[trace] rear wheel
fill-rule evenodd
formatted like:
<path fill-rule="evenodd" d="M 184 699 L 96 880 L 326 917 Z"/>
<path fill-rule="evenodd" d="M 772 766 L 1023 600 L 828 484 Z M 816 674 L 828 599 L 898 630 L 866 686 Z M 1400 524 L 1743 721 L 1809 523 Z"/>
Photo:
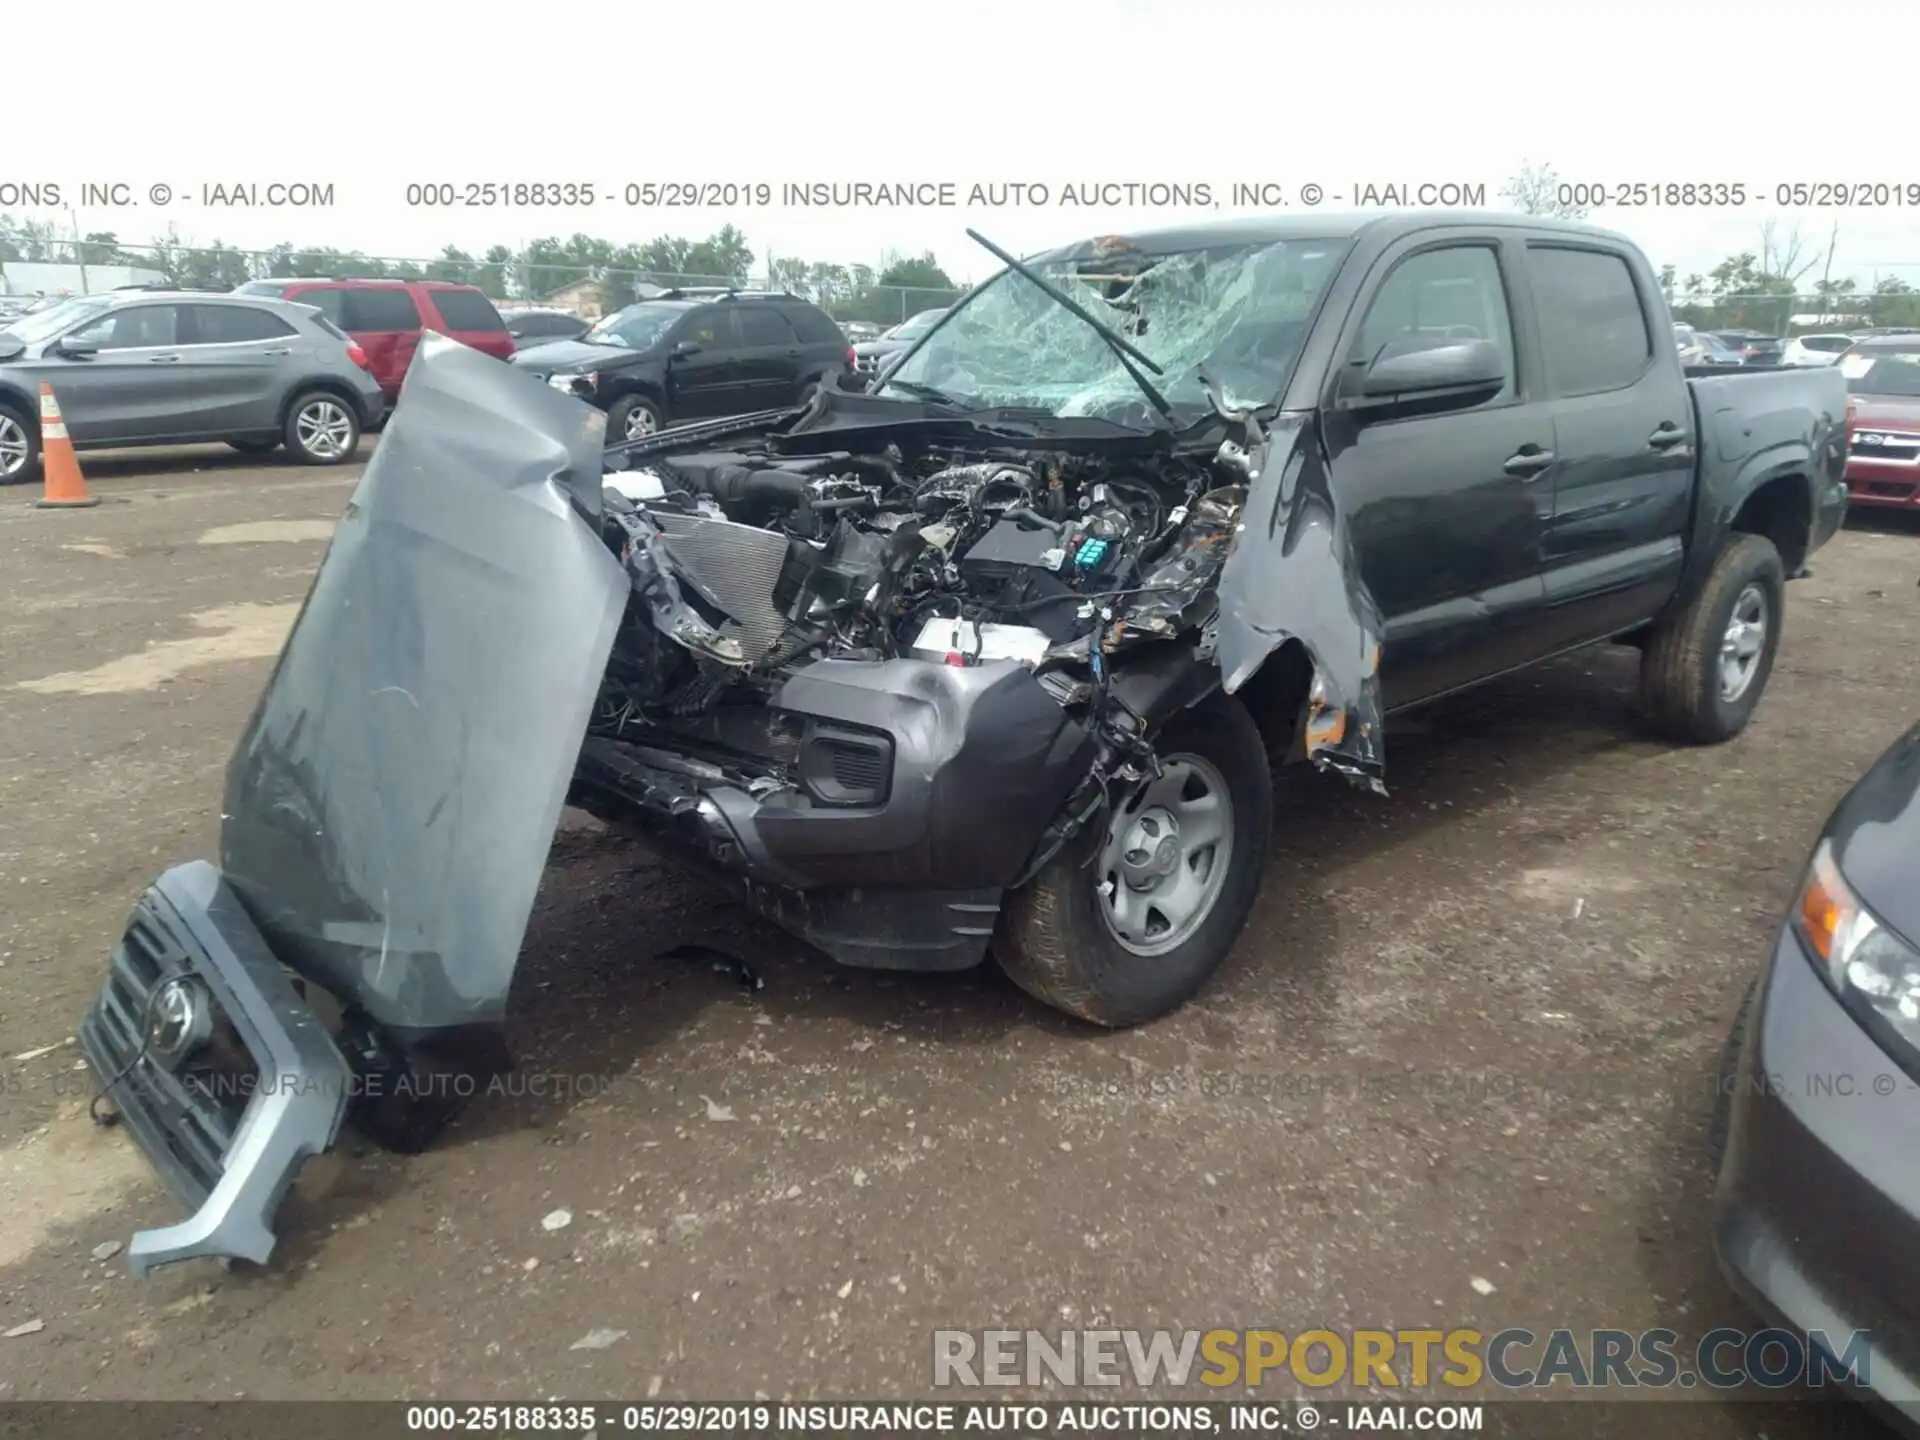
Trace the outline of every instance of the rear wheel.
<path fill-rule="evenodd" d="M 11 404 L 0 404 L 0 485 L 22 483 L 31 480 L 39 472 L 39 440 L 37 423 L 23 409 Z"/>
<path fill-rule="evenodd" d="M 290 408 L 285 430 L 285 442 L 290 453 L 303 463 L 315 465 L 337 465 L 354 458 L 360 438 L 360 422 L 351 405 L 338 396 L 327 392 L 308 392 L 298 397 Z"/>
<path fill-rule="evenodd" d="M 1271 824 L 1271 780 L 1264 745 L 1251 717 L 1237 700 L 1219 697 L 1167 726 L 1156 746 L 1162 774 L 1143 782 L 1100 823 L 1083 833 L 1008 902 L 997 952 L 1002 967 L 1022 989 L 1054 1007 L 1096 1024 L 1117 1028 L 1142 1023 L 1172 1012 L 1198 991 L 1219 968 L 1244 926 L 1258 890 Z"/>
<path fill-rule="evenodd" d="M 616 400 L 608 412 L 607 439 L 613 443 L 642 439 L 659 432 L 663 425 L 663 414 L 656 402 L 639 395 L 625 395 Z"/>
<path fill-rule="evenodd" d="M 1662 622 L 1647 639 L 1642 656 L 1642 702 L 1651 724 L 1667 737 L 1694 745 L 1728 741 L 1746 727 L 1767 684 L 1779 643 L 1784 606 L 1784 568 L 1773 542 L 1760 535 L 1737 533 L 1729 537 L 1695 599 Z"/>

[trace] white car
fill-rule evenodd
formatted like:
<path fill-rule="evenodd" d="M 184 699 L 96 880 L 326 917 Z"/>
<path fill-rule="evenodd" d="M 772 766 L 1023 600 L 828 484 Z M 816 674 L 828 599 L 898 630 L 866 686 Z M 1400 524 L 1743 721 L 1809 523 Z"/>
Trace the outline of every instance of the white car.
<path fill-rule="evenodd" d="M 1779 363 L 1785 366 L 1826 366 L 1835 363 L 1840 355 L 1857 343 L 1854 336 L 1843 334 L 1812 334 L 1792 338 L 1784 348 Z"/>

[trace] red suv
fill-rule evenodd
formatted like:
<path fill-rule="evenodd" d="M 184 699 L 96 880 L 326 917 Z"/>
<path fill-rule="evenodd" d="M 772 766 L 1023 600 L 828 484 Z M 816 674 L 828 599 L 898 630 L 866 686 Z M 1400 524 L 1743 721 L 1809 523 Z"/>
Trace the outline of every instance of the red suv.
<path fill-rule="evenodd" d="M 513 356 L 516 347 L 502 318 L 484 292 L 473 286 L 443 281 L 301 278 L 250 281 L 237 287 L 234 293 L 268 295 L 314 307 L 360 345 L 389 405 L 395 402 L 424 328 L 433 330 L 504 360 Z"/>

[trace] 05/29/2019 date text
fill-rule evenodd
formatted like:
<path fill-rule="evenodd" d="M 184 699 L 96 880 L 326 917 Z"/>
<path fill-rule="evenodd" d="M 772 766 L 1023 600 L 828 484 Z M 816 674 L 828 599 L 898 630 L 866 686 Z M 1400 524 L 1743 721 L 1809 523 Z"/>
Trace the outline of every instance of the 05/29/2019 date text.
<path fill-rule="evenodd" d="M 1920 208 L 1920 181 L 1821 180 L 1755 185 L 1743 182 L 1671 181 L 1560 182 L 1555 188 L 1555 199 L 1561 206 L 1630 209 L 1737 208 L 1753 203 L 1770 204 L 1783 208 Z"/>
<path fill-rule="evenodd" d="M 583 182 L 531 181 L 425 181 L 406 184 L 403 203 L 415 208 L 477 208 L 500 209 L 527 208 L 587 208 L 602 203 L 640 208 L 713 208 L 764 207 L 773 203 L 777 191 L 770 182 L 632 181 L 610 186 Z"/>

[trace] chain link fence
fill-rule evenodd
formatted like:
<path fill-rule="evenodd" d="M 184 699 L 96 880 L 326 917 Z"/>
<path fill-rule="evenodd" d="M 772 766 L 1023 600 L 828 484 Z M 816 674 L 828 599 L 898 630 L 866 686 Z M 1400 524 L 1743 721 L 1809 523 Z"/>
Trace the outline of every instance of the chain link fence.
<path fill-rule="evenodd" d="M 565 309 L 590 320 L 665 289 L 690 288 L 788 291 L 813 301 L 841 321 L 889 327 L 925 310 L 950 305 L 964 292 L 960 289 L 880 284 L 871 265 L 786 261 L 773 273 L 714 274 L 627 268 L 575 262 L 537 262 L 521 256 L 469 259 L 388 257 L 315 250 L 252 251 L 238 248 L 44 241 L 19 260 L 0 260 L 0 294 L 83 294 L 142 282 L 227 291 L 249 281 L 279 278 L 431 279 L 478 285 L 504 310 L 538 306 Z"/>
<path fill-rule="evenodd" d="M 385 257 L 324 250 L 105 244 L 47 238 L 18 260 L 0 259 L 0 292 L 15 295 L 86 293 L 140 282 L 225 290 L 253 280 L 290 277 L 435 279 L 478 285 L 503 309 L 553 307 L 594 319 L 665 288 L 722 288 L 786 291 L 804 296 L 847 325 L 883 328 L 958 299 L 963 290 L 880 284 L 873 266 L 779 260 L 770 273 L 691 273 L 597 265 L 575 261 L 548 262 L 495 250 L 478 259 Z M 1675 288 L 1666 297 L 1677 321 L 1702 329 L 1743 329 L 1779 335 L 1873 327 L 1920 326 L 1920 287 L 1893 275 L 1877 274 L 1867 288 L 1800 293 L 1691 293 Z"/>

